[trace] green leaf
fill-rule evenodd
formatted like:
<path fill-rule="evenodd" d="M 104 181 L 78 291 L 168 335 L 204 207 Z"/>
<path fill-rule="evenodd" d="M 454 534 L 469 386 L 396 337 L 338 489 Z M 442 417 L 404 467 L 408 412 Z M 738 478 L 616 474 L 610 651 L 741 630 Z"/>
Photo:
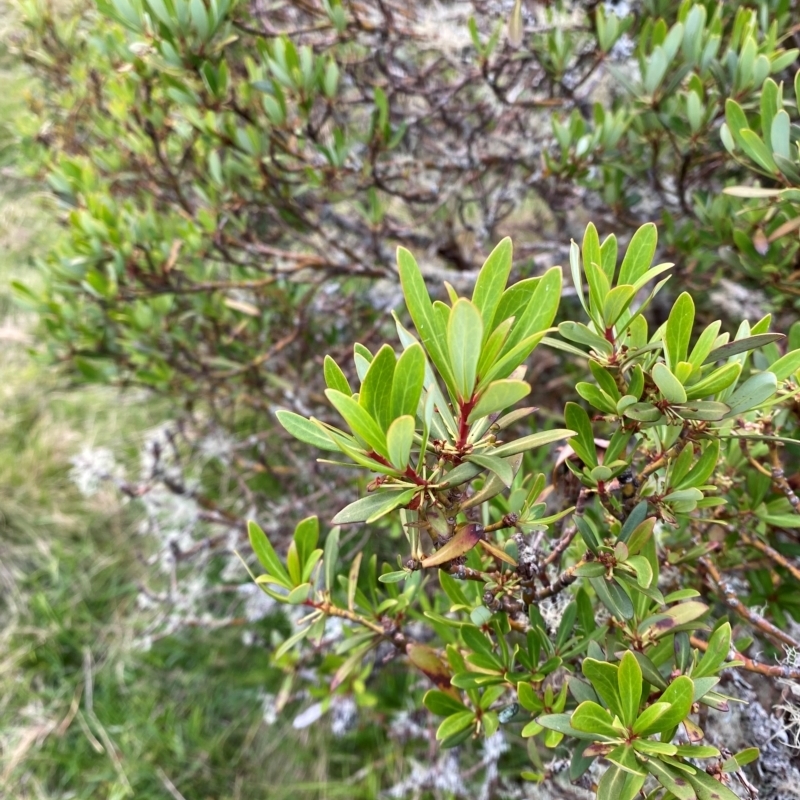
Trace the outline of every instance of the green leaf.
<path fill-rule="evenodd" d="M 613 719 L 608 711 L 592 701 L 585 701 L 576 708 L 571 717 L 570 724 L 577 730 L 595 734 L 612 739 L 620 738 L 624 734 L 613 726 Z"/>
<path fill-rule="evenodd" d="M 678 772 L 674 771 L 662 762 L 657 759 L 650 759 L 645 762 L 645 766 L 650 773 L 669 791 L 679 800 L 696 800 L 696 795 L 694 790 L 683 775 Z"/>
<path fill-rule="evenodd" d="M 703 365 L 727 359 L 734 355 L 760 348 L 773 342 L 779 341 L 785 337 L 781 334 L 769 333 L 765 333 L 743 338 L 721 346 L 712 350 L 703 362 Z"/>
<path fill-rule="evenodd" d="M 742 370 L 742 365 L 738 362 L 731 362 L 713 371 L 704 378 L 686 388 L 687 399 L 689 400 L 712 396 L 732 385 L 738 378 Z"/>
<path fill-rule="evenodd" d="M 391 418 L 396 419 L 404 415 L 416 416 L 425 377 L 425 358 L 423 348 L 417 343 L 413 343 L 404 350 L 396 364 L 391 391 Z"/>
<path fill-rule="evenodd" d="M 706 446 L 701 456 L 685 477 L 680 481 L 672 486 L 673 489 L 681 489 L 691 487 L 699 487 L 705 485 L 710 477 L 713 473 L 719 460 L 720 448 L 719 440 L 711 440 Z"/>
<path fill-rule="evenodd" d="M 385 434 L 375 419 L 354 399 L 335 390 L 325 389 L 325 395 L 354 433 L 367 443 L 370 448 L 384 458 L 388 458 L 388 453 Z"/>
<path fill-rule="evenodd" d="M 310 516 L 298 523 L 295 529 L 293 538 L 296 545 L 300 564 L 302 570 L 315 548 L 319 538 L 319 522 L 317 516 Z"/>
<path fill-rule="evenodd" d="M 605 773 L 598 784 L 596 800 L 632 800 L 638 793 L 645 781 L 645 776 L 632 774 L 614 763 Z"/>
<path fill-rule="evenodd" d="M 619 693 L 618 666 L 592 658 L 585 658 L 581 667 L 583 674 L 591 683 L 596 692 L 614 715 L 623 718 L 622 704 Z"/>
<path fill-rule="evenodd" d="M 617 242 L 615 234 L 611 234 L 605 239 L 600 248 L 601 254 L 601 266 L 610 284 L 613 284 L 616 269 L 617 253 Z"/>
<path fill-rule="evenodd" d="M 466 460 L 479 465 L 497 475 L 506 487 L 510 487 L 514 477 L 514 472 L 511 465 L 508 461 L 493 455 L 479 454 L 468 455 Z"/>
<path fill-rule="evenodd" d="M 462 713 L 467 710 L 464 704 L 454 698 L 450 695 L 437 689 L 432 689 L 427 692 L 423 698 L 423 703 L 427 709 L 437 716 L 449 716 L 455 714 Z"/>
<path fill-rule="evenodd" d="M 639 736 L 648 736 L 661 730 L 659 721 L 671 707 L 670 703 L 656 702 L 645 709 L 636 720 L 633 726 L 633 733 Z"/>
<path fill-rule="evenodd" d="M 656 422 L 662 418 L 662 412 L 655 406 L 650 403 L 645 402 L 635 403 L 625 408 L 623 415 L 640 422 Z"/>
<path fill-rule="evenodd" d="M 385 432 L 392 419 L 390 400 L 395 369 L 396 357 L 392 348 L 388 345 L 384 344 L 375 355 L 369 367 L 360 389 L 358 403 L 367 413 L 371 418 L 378 422 L 381 429 Z"/>
<path fill-rule="evenodd" d="M 336 571 L 339 554 L 339 542 L 340 528 L 337 526 L 331 529 L 325 540 L 323 560 L 325 581 L 325 588 L 327 592 L 331 592 L 335 586 Z"/>
<path fill-rule="evenodd" d="M 481 418 L 508 408 L 530 393 L 530 384 L 520 380 L 505 379 L 491 382 L 481 394 L 477 403 L 469 415 L 468 420 L 470 424 Z"/>
<path fill-rule="evenodd" d="M 577 730 L 570 725 L 570 714 L 560 714 L 550 714 L 537 717 L 535 721 L 543 727 L 576 738 L 587 740 L 595 740 L 596 734 Z"/>
<path fill-rule="evenodd" d="M 726 400 L 730 410 L 726 416 L 732 417 L 756 407 L 770 398 L 775 394 L 777 387 L 777 380 L 773 372 L 762 372 L 751 377 L 735 390 Z"/>
<path fill-rule="evenodd" d="M 378 490 L 374 493 L 366 496 L 350 504 L 336 514 L 332 521 L 335 524 L 348 524 L 358 522 L 371 522 L 397 508 L 410 502 L 418 490 L 414 488 L 402 491 L 388 490 Z"/>
<path fill-rule="evenodd" d="M 705 421 L 720 421 L 729 413 L 730 407 L 725 403 L 715 401 L 701 400 L 690 403 L 686 403 L 673 406 L 673 410 L 677 412 L 681 417 L 685 419 Z"/>
<path fill-rule="evenodd" d="M 625 563 L 634 568 L 639 586 L 646 588 L 650 586 L 653 580 L 653 572 L 649 562 L 645 557 L 636 555 L 637 556 L 630 556 Z"/>
<path fill-rule="evenodd" d="M 750 747 L 737 753 L 723 762 L 722 767 L 722 772 L 732 772 L 736 771 L 758 759 L 760 752 L 758 747 Z"/>
<path fill-rule="evenodd" d="M 475 717 L 475 712 L 467 710 L 458 712 L 447 717 L 440 725 L 436 734 L 436 739 L 440 741 L 448 738 L 468 728 L 474 723 Z"/>
<path fill-rule="evenodd" d="M 659 703 L 670 703 L 670 709 L 661 716 L 652 725 L 654 732 L 663 732 L 671 730 L 683 721 L 690 714 L 694 692 L 694 686 L 691 679 L 685 676 L 679 676 L 671 683 L 658 699 Z"/>
<path fill-rule="evenodd" d="M 293 412 L 285 410 L 279 410 L 275 413 L 281 426 L 293 437 L 305 443 L 324 450 L 339 452 L 339 449 L 330 439 L 321 425 L 315 421 L 307 419 Z"/>
<path fill-rule="evenodd" d="M 695 789 L 698 800 L 739 800 L 738 796 L 733 792 L 714 778 L 701 770 L 699 770 L 691 774 L 686 774 L 687 779 Z"/>
<path fill-rule="evenodd" d="M 604 578 L 590 578 L 590 582 L 602 603 L 607 607 L 610 612 L 619 619 L 625 620 L 633 618 L 634 610 L 630 598 L 617 582 L 608 580 Z"/>
<path fill-rule="evenodd" d="M 630 652 L 626 652 L 620 662 L 618 669 L 618 678 L 619 694 L 622 713 L 622 721 L 627 726 L 631 726 L 637 719 L 642 689 L 642 672 L 634 655 Z"/>
<path fill-rule="evenodd" d="M 748 156 L 767 172 L 771 174 L 777 174 L 777 169 L 772 154 L 759 136 L 753 131 L 748 128 L 740 131 L 741 143 L 743 149 Z"/>
<path fill-rule="evenodd" d="M 635 295 L 635 291 L 633 286 L 625 285 L 615 287 L 609 292 L 605 299 L 602 310 L 604 321 L 607 327 L 612 327 L 629 307 Z"/>
<path fill-rule="evenodd" d="M 775 375 L 778 381 L 785 380 L 794 374 L 800 367 L 800 349 L 791 351 L 776 361 L 769 367 L 769 371 Z"/>
<path fill-rule="evenodd" d="M 404 415 L 394 420 L 390 425 L 387 432 L 387 445 L 390 463 L 401 472 L 405 470 L 408 465 L 415 429 L 415 421 L 412 416 Z"/>
<path fill-rule="evenodd" d="M 565 338 L 571 341 L 588 346 L 597 352 L 606 355 L 610 355 L 613 351 L 613 347 L 611 343 L 584 324 L 571 321 L 565 321 L 559 324 L 558 329 L 559 333 Z"/>
<path fill-rule="evenodd" d="M 611 397 L 606 393 L 593 384 L 586 382 L 579 382 L 575 387 L 578 394 L 594 407 L 607 414 L 617 414 L 617 408 Z"/>
<path fill-rule="evenodd" d="M 670 312 L 665 328 L 664 340 L 666 361 L 670 370 L 674 371 L 679 362 L 686 361 L 691 333 L 694 325 L 695 309 L 692 297 L 685 291 L 676 300 Z"/>
<path fill-rule="evenodd" d="M 283 587 L 290 588 L 292 584 L 287 571 L 268 539 L 266 535 L 256 522 L 250 520 L 247 525 L 250 543 L 253 550 L 260 563 L 267 573 L 278 580 Z"/>
<path fill-rule="evenodd" d="M 324 361 L 324 376 L 327 387 L 334 389 L 348 395 L 352 395 L 351 389 L 346 377 L 341 369 L 330 355 L 326 355 Z"/>
<path fill-rule="evenodd" d="M 714 675 L 725 662 L 730 649 L 732 632 L 730 622 L 725 622 L 717 628 L 710 638 L 706 651 L 698 664 L 691 674 L 693 679 Z"/>
<path fill-rule="evenodd" d="M 597 466 L 598 462 L 593 430 L 587 413 L 582 407 L 572 402 L 568 402 L 565 407 L 565 421 L 569 428 L 576 431 L 576 436 L 571 439 L 569 444 L 586 466 L 593 467 Z"/>
<path fill-rule="evenodd" d="M 652 377 L 659 390 L 670 403 L 684 403 L 687 399 L 686 391 L 680 382 L 665 364 L 659 362 L 652 369 Z"/>
<path fill-rule="evenodd" d="M 502 354 L 506 355 L 518 344 L 537 334 L 543 334 L 553 322 L 561 299 L 562 273 L 560 267 L 553 267 L 545 272 L 541 277 L 523 313 L 518 317 L 502 350 Z"/>
<path fill-rule="evenodd" d="M 547 431 L 543 431 L 526 436 L 499 446 L 492 451 L 492 455 L 503 458 L 520 453 L 558 441 L 575 435 L 575 431 L 567 429 L 555 429 Z"/>
<path fill-rule="evenodd" d="M 480 270 L 473 293 L 472 302 L 480 311 L 485 331 L 489 331 L 507 283 L 512 265 L 513 249 L 511 239 L 506 237 L 495 247 Z"/>
<path fill-rule="evenodd" d="M 404 248 L 399 247 L 397 253 L 398 269 L 405 299 L 409 312 L 423 344 L 451 392 L 456 393 L 455 385 L 447 356 L 446 332 L 440 329 L 435 319 L 434 312 L 426 286 L 420 270 L 412 254 Z"/>
<path fill-rule="evenodd" d="M 634 285 L 648 270 L 653 259 L 657 243 L 657 229 L 653 223 L 648 223 L 640 228 L 635 232 L 627 249 L 621 266 L 618 281 L 619 285 L 629 284 Z"/>
<path fill-rule="evenodd" d="M 451 308 L 447 330 L 447 338 L 451 368 L 459 398 L 464 401 L 469 400 L 473 393 L 483 337 L 483 324 L 480 313 L 476 306 L 468 300 L 461 298 Z"/>

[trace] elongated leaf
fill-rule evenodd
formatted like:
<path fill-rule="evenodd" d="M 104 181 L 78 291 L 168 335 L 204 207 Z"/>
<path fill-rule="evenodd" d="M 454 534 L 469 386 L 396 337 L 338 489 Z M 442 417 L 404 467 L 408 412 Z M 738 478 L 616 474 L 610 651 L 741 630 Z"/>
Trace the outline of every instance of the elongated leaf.
<path fill-rule="evenodd" d="M 627 249 L 621 266 L 618 281 L 619 285 L 629 284 L 634 285 L 648 270 L 655 254 L 657 242 L 657 230 L 655 224 L 649 223 L 640 228 L 635 232 Z"/>
<path fill-rule="evenodd" d="M 353 432 L 367 443 L 370 448 L 385 458 L 388 458 L 388 453 L 385 434 L 375 419 L 354 399 L 335 390 L 327 389 L 325 393 L 327 398 L 343 418 Z"/>
<path fill-rule="evenodd" d="M 473 393 L 483 338 L 483 325 L 480 313 L 474 304 L 463 298 L 457 301 L 450 312 L 447 330 L 447 340 L 451 367 L 458 395 L 464 401 L 469 400 Z"/>
<path fill-rule="evenodd" d="M 612 739 L 621 737 L 625 734 L 613 726 L 611 714 L 599 705 L 591 701 L 585 701 L 578 706 L 573 713 L 570 722 L 573 728 L 578 730 L 596 734 Z"/>
<path fill-rule="evenodd" d="M 384 432 L 393 418 L 391 411 L 391 397 L 396 361 L 395 353 L 389 345 L 383 345 L 375 355 L 369 367 L 360 389 L 358 403 L 379 425 Z"/>
<path fill-rule="evenodd" d="M 319 522 L 317 516 L 311 516 L 298 523 L 295 529 L 293 538 L 296 545 L 300 565 L 302 569 L 315 549 L 319 538 Z"/>
<path fill-rule="evenodd" d="M 560 267 L 552 267 L 542 276 L 526 308 L 516 321 L 502 351 L 504 355 L 512 350 L 517 344 L 537 334 L 544 333 L 553 322 L 560 302 L 562 282 L 562 273 Z"/>
<path fill-rule="evenodd" d="M 691 774 L 687 774 L 686 777 L 689 782 L 695 788 L 698 800 L 739 800 L 738 796 L 728 788 L 703 771 L 699 770 Z"/>
<path fill-rule="evenodd" d="M 468 422 L 471 423 L 485 416 L 504 410 L 517 402 L 530 393 L 530 384 L 520 380 L 505 379 L 492 382 L 481 395 L 479 400 L 468 417 Z"/>
<path fill-rule="evenodd" d="M 453 714 L 461 713 L 467 710 L 463 703 L 460 702 L 450 695 L 436 689 L 432 689 L 427 692 L 423 698 L 423 703 L 427 709 L 437 716 L 449 716 Z"/>
<path fill-rule="evenodd" d="M 597 800 L 632 800 L 638 793 L 645 781 L 645 776 L 632 774 L 614 763 L 606 772 L 601 779 L 597 789 Z"/>
<path fill-rule="evenodd" d="M 472 301 L 479 310 L 484 324 L 484 329 L 489 332 L 502 296 L 505 289 L 512 265 L 513 249 L 511 239 L 506 236 L 493 250 L 480 270 L 473 293 Z"/>
<path fill-rule="evenodd" d="M 681 417 L 685 419 L 705 421 L 718 421 L 724 419 L 731 409 L 726 403 L 715 401 L 703 400 L 673 406 L 673 408 Z"/>
<path fill-rule="evenodd" d="M 418 490 L 413 488 L 401 491 L 379 490 L 350 504 L 335 515 L 332 521 L 336 525 L 373 521 L 395 509 L 410 502 Z"/>
<path fill-rule="evenodd" d="M 267 536 L 255 521 L 250 520 L 248 524 L 248 536 L 253 550 L 262 566 L 269 575 L 277 579 L 283 587 L 290 588 L 292 584 L 287 571 L 271 544 Z"/>
<path fill-rule="evenodd" d="M 461 527 L 447 543 L 432 555 L 422 560 L 421 564 L 423 568 L 435 566 L 445 563 L 466 554 L 484 537 L 484 529 L 480 524 L 470 523 Z"/>
<path fill-rule="evenodd" d="M 650 759 L 644 763 L 649 772 L 668 790 L 679 800 L 696 800 L 696 795 L 694 790 L 685 778 L 678 772 L 674 771 L 669 767 L 657 759 Z"/>
<path fill-rule="evenodd" d="M 404 248 L 399 247 L 397 253 L 398 270 L 408 310 L 425 348 L 451 391 L 455 394 L 455 386 L 447 355 L 447 345 L 445 331 L 441 330 L 434 318 L 434 310 L 420 270 L 412 254 Z"/>
<path fill-rule="evenodd" d="M 695 310 L 693 300 L 688 293 L 684 292 L 676 300 L 670 312 L 666 325 L 664 339 L 666 360 L 669 368 L 674 371 L 678 363 L 687 359 L 689 341 L 694 323 Z"/>
<path fill-rule="evenodd" d="M 627 620 L 632 618 L 634 614 L 634 610 L 630 598 L 617 582 L 613 581 L 609 581 L 604 578 L 593 578 L 589 579 L 599 598 L 612 614 L 613 614 L 619 619 Z"/>
<path fill-rule="evenodd" d="M 338 452 L 339 449 L 330 439 L 321 425 L 315 421 L 307 419 L 293 412 L 286 410 L 279 410 L 275 413 L 281 426 L 292 436 L 305 443 L 324 450 Z M 357 444 L 353 441 L 353 445 Z"/>
<path fill-rule="evenodd" d="M 509 442 L 498 447 L 491 451 L 492 455 L 503 458 L 520 453 L 558 441 L 575 435 L 575 431 L 567 429 L 554 429 L 529 435 L 517 440 Z"/>
<path fill-rule="evenodd" d="M 635 295 L 635 291 L 633 286 L 623 285 L 612 289 L 606 297 L 603 306 L 603 316 L 605 324 L 609 327 L 614 326 L 621 316 L 629 307 Z"/>
<path fill-rule="evenodd" d="M 417 411 L 422 392 L 425 375 L 425 359 L 423 349 L 417 342 L 407 347 L 401 355 L 396 364 L 391 390 L 390 419 L 395 419 L 407 415 L 414 417 Z"/>
<path fill-rule="evenodd" d="M 610 663 L 592 658 L 585 658 L 582 667 L 582 671 L 584 675 L 591 683 L 594 689 L 613 714 L 621 718 L 623 717 L 623 709 L 619 693 L 618 666 Z"/>
<path fill-rule="evenodd" d="M 339 550 L 339 544 L 340 528 L 336 526 L 329 531 L 325 541 L 323 558 L 325 585 L 326 591 L 330 592 L 334 589 Z"/>
<path fill-rule="evenodd" d="M 726 416 L 732 417 L 756 407 L 773 396 L 777 388 L 777 380 L 773 372 L 764 372 L 752 376 L 734 391 L 726 401 L 731 409 Z"/>
<path fill-rule="evenodd" d="M 730 358 L 731 356 L 759 348 L 771 343 L 779 341 L 785 337 L 781 334 L 771 333 L 763 333 L 733 341 L 712 350 L 702 363 L 707 364 Z"/>
<path fill-rule="evenodd" d="M 652 377 L 658 388 L 667 400 L 671 403 L 684 403 L 687 399 L 686 391 L 680 382 L 666 365 L 658 362 L 652 369 Z"/>
<path fill-rule="evenodd" d="M 726 660 L 730 650 L 731 638 L 732 633 L 730 623 L 726 622 L 720 625 L 710 638 L 706 651 L 697 666 L 692 673 L 692 678 L 695 679 L 713 675 Z"/>
<path fill-rule="evenodd" d="M 334 389 L 348 395 L 352 395 L 351 389 L 346 377 L 341 369 L 330 355 L 326 355 L 324 361 L 324 375 L 327 387 Z"/>
<path fill-rule="evenodd" d="M 724 365 L 718 369 L 713 371 L 704 378 L 686 388 L 687 399 L 689 400 L 712 396 L 718 392 L 727 388 L 737 380 L 742 370 L 742 365 L 738 362 L 732 362 Z"/>
<path fill-rule="evenodd" d="M 389 459 L 393 466 L 402 471 L 406 469 L 408 463 L 415 430 L 415 419 L 411 416 L 405 415 L 394 420 L 387 431 L 387 446 L 389 454 Z"/>
<path fill-rule="evenodd" d="M 547 714 L 536 718 L 536 722 L 545 728 L 576 738 L 587 740 L 605 739 L 605 737 L 592 733 L 577 730 L 570 725 L 570 715 L 561 713 L 563 714 Z"/>
<path fill-rule="evenodd" d="M 691 679 L 685 676 L 678 676 L 666 689 L 657 702 L 670 704 L 671 708 L 651 724 L 657 733 L 671 730 L 679 724 L 689 715 L 693 701 L 694 687 Z"/>
<path fill-rule="evenodd" d="M 437 731 L 436 737 L 439 741 L 444 740 L 458 733 L 467 729 L 474 723 L 475 717 L 475 712 L 467 710 L 468 711 L 462 711 L 447 717 L 440 725 Z"/>
<path fill-rule="evenodd" d="M 623 723 L 627 726 L 631 726 L 637 718 L 642 690 L 642 672 L 634 655 L 630 652 L 626 652 L 620 662 L 618 670 L 618 684 Z"/>
<path fill-rule="evenodd" d="M 570 440 L 570 445 L 586 466 L 595 467 L 598 463 L 594 434 L 588 415 L 582 407 L 569 401 L 565 408 L 565 421 L 569 428 L 576 431 L 577 435 Z"/>
<path fill-rule="evenodd" d="M 600 353 L 610 355 L 613 350 L 612 344 L 583 324 L 570 321 L 566 321 L 559 324 L 558 329 L 559 333 L 565 338 L 571 341 L 588 346 Z"/>
<path fill-rule="evenodd" d="M 800 367 L 800 349 L 789 352 L 771 365 L 769 369 L 776 377 L 780 381 L 785 380 L 794 374 Z"/>
<path fill-rule="evenodd" d="M 489 470 L 500 478 L 500 479 L 506 487 L 510 486 L 514 478 L 514 472 L 511 465 L 508 461 L 493 455 L 481 454 L 475 454 L 467 456 L 467 460 Z"/>

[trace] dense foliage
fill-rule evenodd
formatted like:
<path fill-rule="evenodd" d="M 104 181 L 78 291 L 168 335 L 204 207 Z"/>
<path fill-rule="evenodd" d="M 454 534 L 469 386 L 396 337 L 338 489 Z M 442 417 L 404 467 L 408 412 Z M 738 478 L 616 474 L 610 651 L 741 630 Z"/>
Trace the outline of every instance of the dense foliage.
<path fill-rule="evenodd" d="M 600 800 L 632 800 L 646 787 L 648 798 L 733 800 L 728 777 L 758 756 L 757 747 L 723 759 L 693 717 L 705 707 L 725 712 L 736 699 L 718 691 L 720 670 L 743 665 L 763 674 L 798 679 L 800 670 L 747 660 L 734 648 L 728 613 L 735 611 L 766 641 L 797 649 L 797 639 L 785 632 L 786 613 L 797 613 L 800 571 L 782 553 L 797 554 L 798 498 L 785 481 L 781 448 L 796 433 L 800 348 L 781 354 L 766 318 L 753 325 L 743 322 L 732 339 L 715 321 L 694 337 L 694 303 L 687 292 L 677 298 L 664 325 L 650 333 L 643 312 L 664 281 L 638 302 L 637 293 L 673 265 L 650 266 L 657 245 L 654 225 L 637 230 L 618 268 L 616 237 L 601 242 L 590 224 L 580 249 L 573 243 L 569 268 L 585 317 L 558 325 L 559 340 L 548 337 L 561 295 L 560 269 L 506 287 L 512 264 L 510 240 L 499 243 L 478 275 L 471 301 L 449 290 L 449 303 L 431 302 L 418 266 L 408 251 L 398 250 L 398 265 L 404 296 L 419 339 L 397 322 L 402 354 L 385 344 L 375 353 L 356 343 L 354 357 L 360 385 L 355 393 L 336 361 L 325 358 L 326 395 L 350 431 L 286 411 L 277 412 L 282 425 L 297 438 L 350 460 L 375 476 L 366 495 L 338 512 L 334 524 L 372 523 L 399 508 L 411 555 L 398 571 L 358 557 L 339 575 L 337 527 L 319 550 L 316 517 L 299 524 L 284 564 L 256 525 L 250 531 L 252 545 L 267 573 L 256 580 L 273 599 L 310 610 L 278 652 L 323 637 L 328 616 L 338 616 L 352 623 L 336 650 L 343 655 L 331 682 L 333 689 L 362 672 L 365 659 L 387 641 L 436 685 L 422 699 L 428 710 L 444 718 L 436 734 L 443 747 L 456 746 L 475 734 L 492 735 L 521 714 L 534 768 L 524 775 L 533 781 L 547 780 L 544 749 L 571 743 L 570 779 L 577 782 L 600 756 L 610 764 L 595 777 Z M 542 341 L 583 360 L 593 380 L 575 386 L 593 412 L 568 402 L 563 415 L 568 426 L 515 437 L 512 425 L 537 409 L 510 409 L 530 392 L 522 364 Z M 568 437 L 564 482 L 556 507 L 548 510 L 546 476 L 525 466 L 525 453 Z M 727 572 L 741 568 L 749 550 L 770 555 L 778 582 L 756 568 L 747 573 L 751 595 L 766 588 L 768 614 L 755 613 L 740 601 Z M 540 607 L 563 594 L 569 598 L 549 628 Z M 696 760 L 716 758 L 706 770 Z"/>
<path fill-rule="evenodd" d="M 241 579 L 215 560 L 241 543 L 246 509 L 259 508 L 249 536 L 266 574 L 256 578 L 268 599 L 290 606 L 285 625 L 269 632 L 272 664 L 286 674 L 275 705 L 310 694 L 325 710 L 347 697 L 389 716 L 411 704 L 443 717 L 437 739 L 466 750 L 500 730 L 514 744 L 505 773 L 543 783 L 568 778 L 606 798 L 731 799 L 756 751 L 724 752 L 725 742 L 702 743 L 709 709 L 723 712 L 739 695 L 726 681 L 734 664 L 798 690 L 797 444 L 800 326 L 791 326 L 799 297 L 800 151 L 797 4 L 791 0 L 555 4 L 492 0 L 446 3 L 189 0 L 80 0 L 68 9 L 30 0 L 17 48 L 44 87 L 19 125 L 31 175 L 45 178 L 59 204 L 64 232 L 38 264 L 44 281 L 14 288 L 40 318 L 39 355 L 79 380 L 153 389 L 186 414 L 177 427 L 204 460 L 185 474 L 171 462 L 172 442 L 160 443 L 139 486 L 108 473 L 122 491 L 155 507 L 170 493 L 192 507 L 191 535 L 163 534 L 166 636 L 185 626 L 241 624 L 219 597 Z M 423 696 L 414 674 L 375 686 L 398 654 L 436 685 Z M 363 524 L 381 533 L 355 548 L 338 526 Z M 497 753 L 485 757 L 485 796 L 496 790 Z M 315 513 L 337 515 L 321 549 Z M 335 466 L 311 468 L 306 456 L 324 449 Z M 572 286 L 562 286 L 561 264 L 568 264 Z M 781 719 L 800 718 L 788 700 Z M 512 408 L 525 397 L 541 408 Z"/>

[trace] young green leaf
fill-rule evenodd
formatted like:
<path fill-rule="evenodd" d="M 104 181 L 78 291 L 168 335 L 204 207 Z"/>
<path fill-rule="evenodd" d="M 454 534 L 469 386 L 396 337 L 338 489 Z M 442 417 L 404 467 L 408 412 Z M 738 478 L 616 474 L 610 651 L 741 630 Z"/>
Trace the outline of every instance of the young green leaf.
<path fill-rule="evenodd" d="M 506 286 L 512 265 L 513 249 L 511 239 L 506 237 L 495 247 L 480 270 L 473 293 L 472 302 L 479 309 L 484 325 L 484 330 L 490 334 L 493 320 Z"/>
<path fill-rule="evenodd" d="M 491 382 L 482 393 L 478 401 L 468 417 L 468 423 L 472 423 L 481 418 L 504 410 L 517 402 L 530 393 L 530 384 L 520 380 L 505 379 Z"/>
<path fill-rule="evenodd" d="M 248 534 L 251 546 L 259 561 L 268 574 L 279 581 L 280 585 L 288 588 L 292 585 L 287 571 L 271 544 L 267 536 L 255 521 L 250 520 L 248 524 Z"/>
<path fill-rule="evenodd" d="M 305 443 L 324 450 L 338 452 L 339 448 L 333 443 L 321 425 L 316 421 L 307 419 L 293 412 L 286 410 L 279 410 L 275 413 L 281 426 L 293 437 Z"/>
<path fill-rule="evenodd" d="M 394 420 L 389 426 L 387 433 L 387 445 L 390 463 L 401 472 L 405 470 L 408 465 L 410 453 L 415 431 L 415 421 L 412 416 L 404 415 Z"/>
<path fill-rule="evenodd" d="M 627 248 L 620 270 L 618 281 L 619 285 L 629 284 L 634 285 L 648 270 L 655 254 L 657 242 L 657 229 L 653 223 L 649 223 L 636 230 Z"/>
<path fill-rule="evenodd" d="M 592 658 L 587 658 L 583 660 L 582 669 L 583 674 L 591 683 L 593 688 L 614 715 L 623 718 L 623 710 L 619 692 L 618 672 L 619 666 Z"/>
<path fill-rule="evenodd" d="M 383 345 L 375 355 L 369 367 L 360 389 L 358 403 L 380 426 L 384 432 L 387 428 L 392 419 L 390 400 L 395 370 L 396 358 L 394 351 L 389 345 Z"/>
<path fill-rule="evenodd" d="M 293 538 L 296 546 L 300 564 L 302 569 L 315 549 L 319 538 L 319 522 L 317 516 L 311 516 L 298 523 L 295 529 Z"/>
<path fill-rule="evenodd" d="M 593 467 L 598 465 L 597 453 L 592 426 L 587 413 L 582 407 L 569 401 L 565 408 L 565 421 L 569 428 L 576 431 L 576 436 L 571 439 L 569 444 L 586 466 Z"/>
<path fill-rule="evenodd" d="M 620 662 L 618 669 L 618 682 L 620 702 L 623 723 L 627 726 L 632 726 L 637 719 L 642 690 L 642 673 L 637 660 L 632 652 L 626 652 Z M 573 720 L 573 725 L 577 726 Z"/>
<path fill-rule="evenodd" d="M 693 300 L 688 293 L 684 292 L 676 300 L 670 312 L 665 329 L 664 341 L 667 366 L 674 372 L 679 362 L 686 361 L 689 342 L 694 322 L 695 312 Z"/>
<path fill-rule="evenodd" d="M 404 350 L 396 364 L 391 388 L 390 419 L 395 419 L 406 415 L 415 416 L 418 408 L 424 382 L 426 365 L 423 348 L 417 343 L 413 343 Z"/>
<path fill-rule="evenodd" d="M 592 701 L 585 701 L 576 708 L 571 717 L 570 724 L 577 730 L 595 734 L 600 738 L 613 739 L 621 738 L 625 732 L 614 727 L 612 717 L 608 711 Z"/>
<path fill-rule="evenodd" d="M 414 487 L 403 491 L 391 490 L 379 490 L 350 504 L 335 515 L 332 521 L 336 525 L 373 521 L 395 509 L 410 502 L 418 490 Z"/>
<path fill-rule="evenodd" d="M 447 340 L 451 370 L 458 396 L 463 401 L 471 400 L 473 393 L 483 338 L 483 324 L 480 313 L 474 304 L 462 297 L 454 305 L 450 312 L 447 328 Z"/>
<path fill-rule="evenodd" d="M 327 387 L 342 392 L 343 394 L 352 395 L 352 391 L 344 373 L 335 361 L 330 355 L 326 355 L 324 361 L 324 376 Z"/>
<path fill-rule="evenodd" d="M 691 385 L 686 387 L 687 400 L 691 400 L 712 396 L 732 385 L 738 378 L 742 370 L 742 365 L 738 362 L 731 362 L 713 371 L 704 378 Z"/>
<path fill-rule="evenodd" d="M 362 439 L 373 450 L 384 458 L 388 458 L 388 453 L 385 434 L 375 419 L 354 399 L 335 390 L 327 389 L 325 395 L 354 433 Z"/>
<path fill-rule="evenodd" d="M 725 400 L 730 409 L 726 416 L 733 417 L 758 406 L 772 397 L 777 389 L 777 380 L 773 372 L 763 372 L 752 376 L 740 386 Z"/>
<path fill-rule="evenodd" d="M 667 400 L 671 403 L 685 403 L 687 399 L 686 391 L 680 382 L 666 365 L 662 363 L 657 363 L 652 370 L 652 377 L 658 388 Z"/>
<path fill-rule="evenodd" d="M 532 434 L 496 447 L 492 452 L 492 455 L 504 458 L 555 442 L 575 435 L 575 431 L 567 429 L 554 429 Z"/>

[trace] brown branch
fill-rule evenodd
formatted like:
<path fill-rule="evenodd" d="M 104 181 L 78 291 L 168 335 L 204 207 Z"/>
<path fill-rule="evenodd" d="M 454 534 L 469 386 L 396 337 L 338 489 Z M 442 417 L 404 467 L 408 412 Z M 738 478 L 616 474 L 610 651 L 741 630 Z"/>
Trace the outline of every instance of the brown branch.
<path fill-rule="evenodd" d="M 769 637 L 791 647 L 800 648 L 800 643 L 768 621 L 764 617 L 745 606 L 738 597 L 735 590 L 726 580 L 712 561 L 707 558 L 699 558 L 700 562 L 717 585 L 723 594 L 728 605 L 751 624 Z"/>
<path fill-rule="evenodd" d="M 800 668 L 794 668 L 778 664 L 774 665 L 770 665 L 758 662 L 750 658 L 739 652 L 734 650 L 733 653 L 734 660 L 743 662 L 740 667 L 731 663 L 724 665 L 731 668 L 740 668 L 769 677 L 781 678 L 788 680 L 800 680 Z M 690 641 L 691 645 L 705 652 L 708 648 L 708 643 L 695 636 L 690 636 Z"/>

